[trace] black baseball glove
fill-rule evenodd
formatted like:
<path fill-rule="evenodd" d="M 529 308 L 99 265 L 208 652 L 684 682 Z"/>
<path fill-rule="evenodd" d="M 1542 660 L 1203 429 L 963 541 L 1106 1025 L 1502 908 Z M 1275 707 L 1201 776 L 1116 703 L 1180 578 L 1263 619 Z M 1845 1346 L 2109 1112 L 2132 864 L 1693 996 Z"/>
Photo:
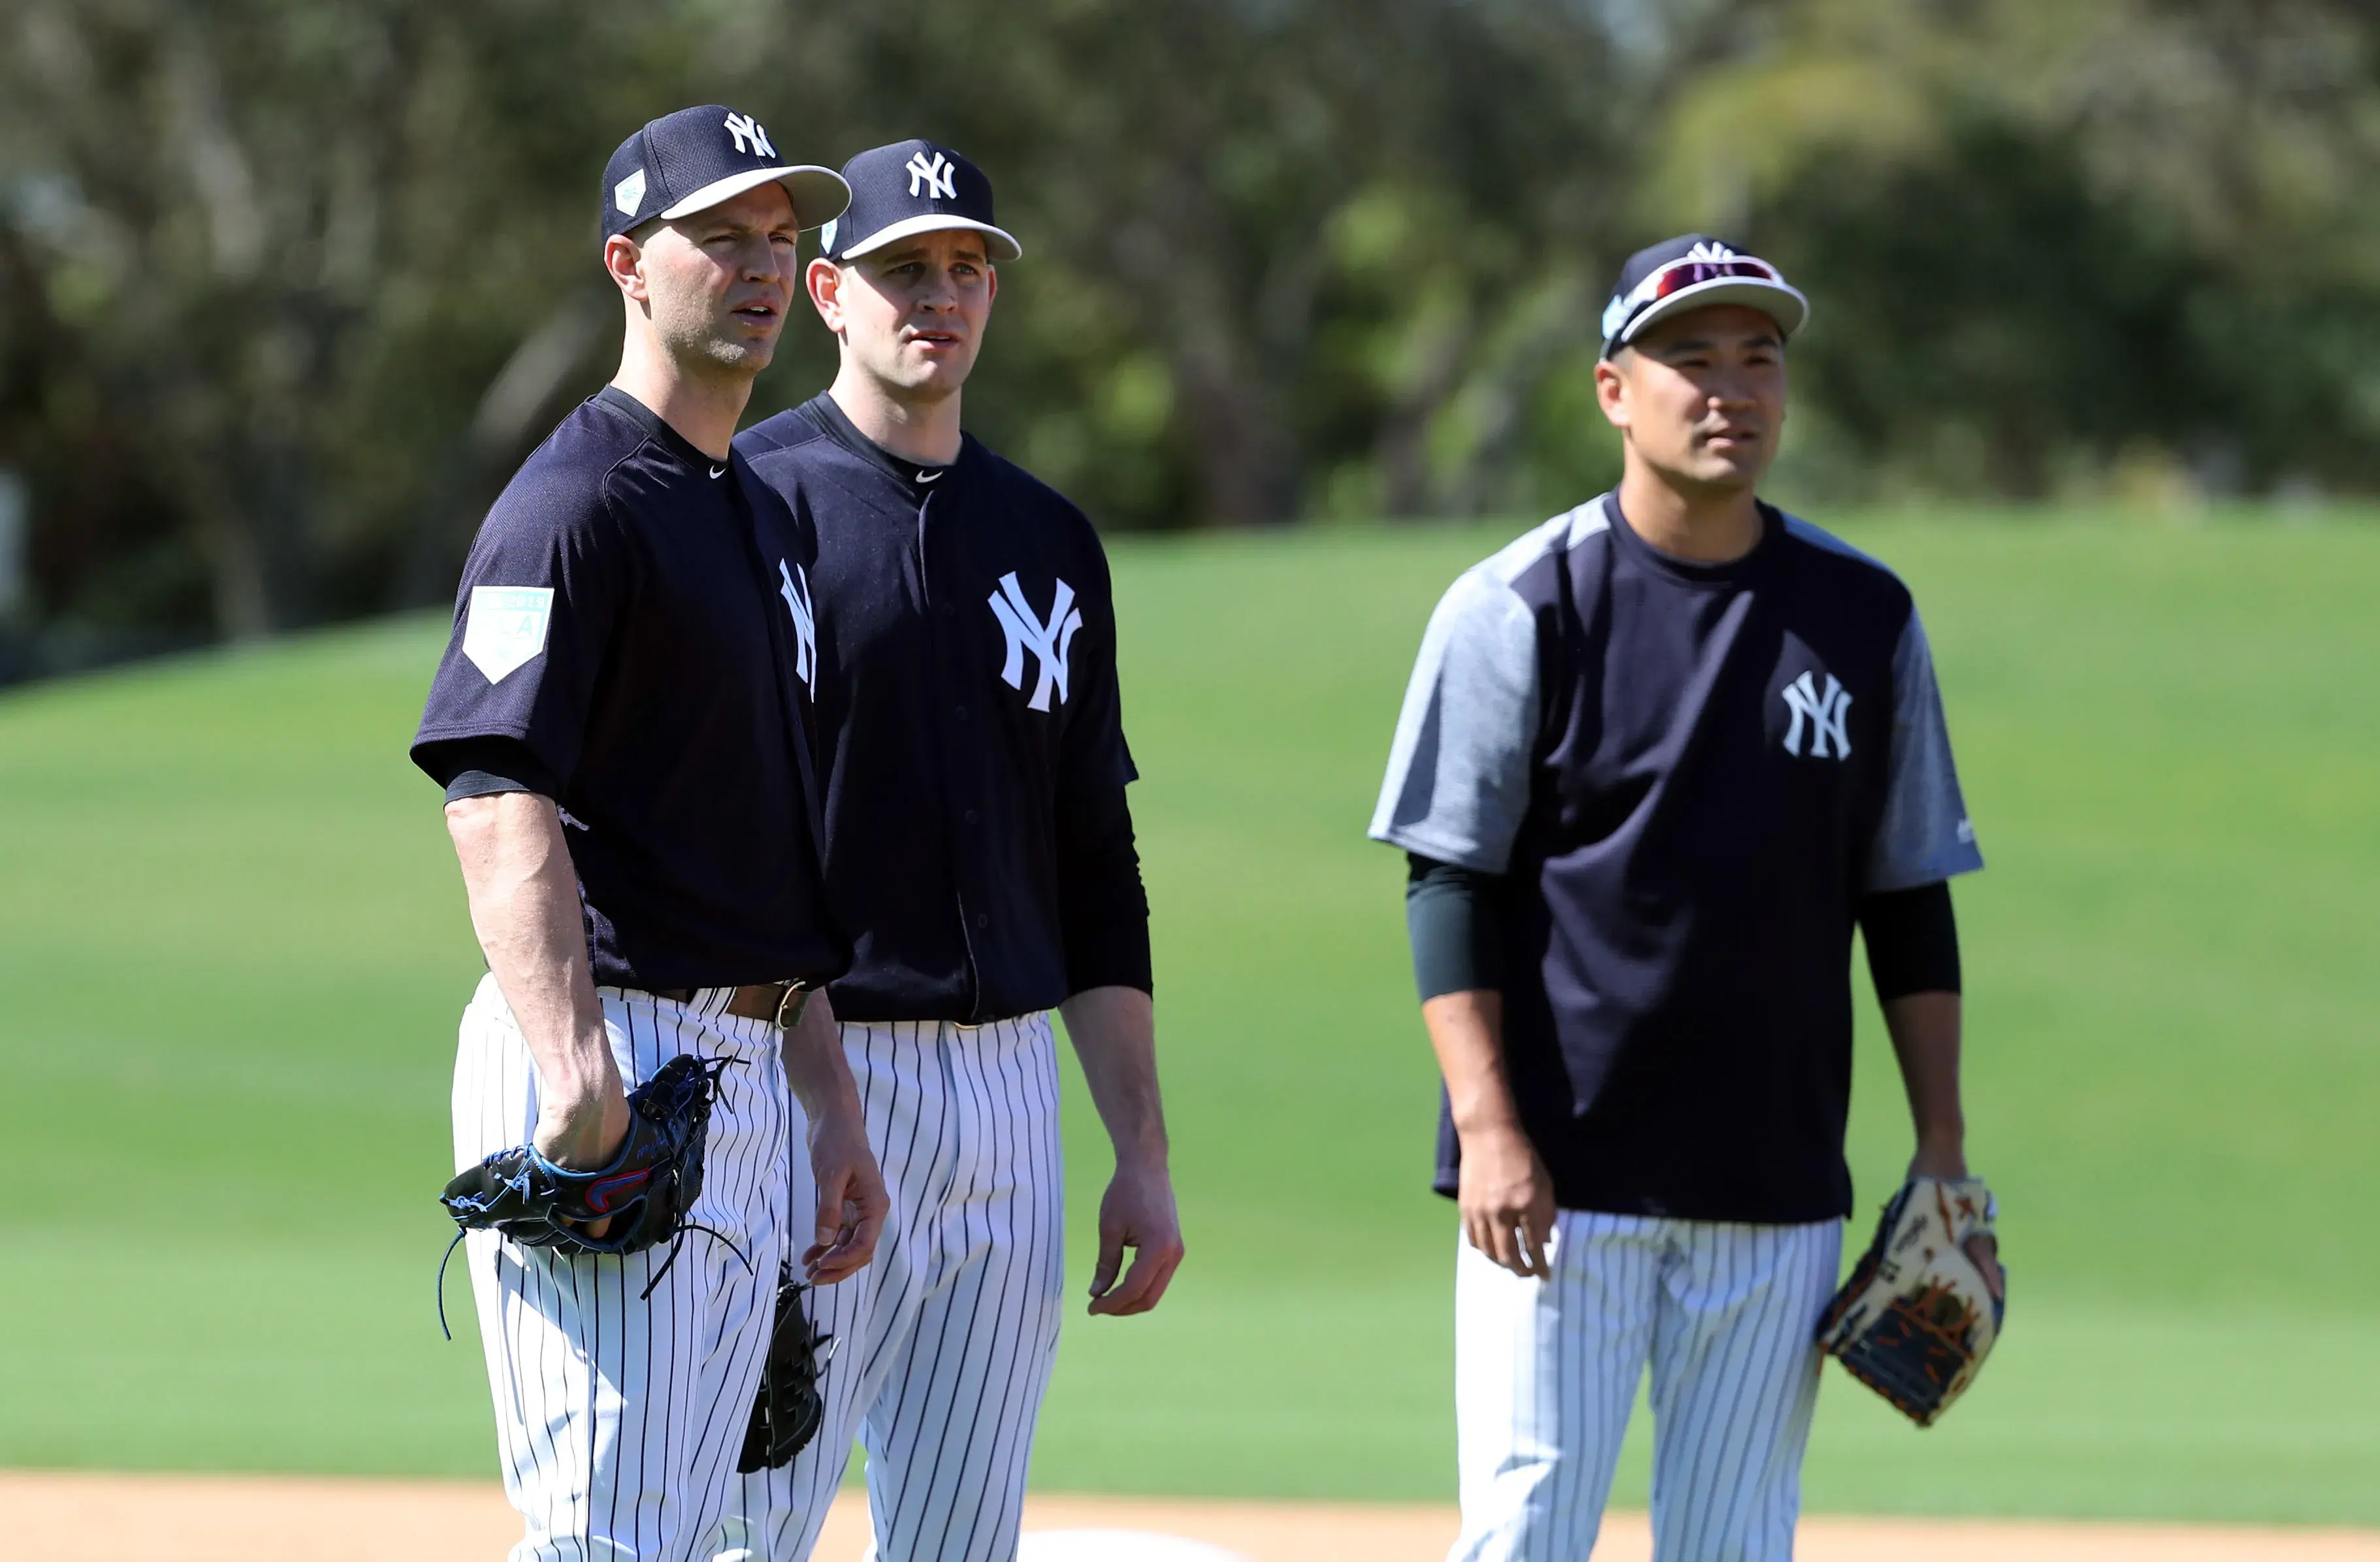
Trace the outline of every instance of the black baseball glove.
<path fill-rule="evenodd" d="M 795 1278 L 791 1264 L 781 1266 L 771 1342 L 737 1467 L 739 1474 L 784 1466 L 813 1440 L 820 1428 L 824 1411 L 820 1378 L 832 1351 L 832 1337 L 818 1332 L 800 1304 L 807 1287 Z"/>
<path fill-rule="evenodd" d="M 492 1155 L 450 1180 L 440 1199 L 462 1231 L 490 1228 L 526 1246 L 551 1248 L 563 1254 L 634 1253 L 682 1236 L 702 1184 L 704 1149 L 719 1074 L 731 1061 L 680 1054 L 629 1094 L 630 1129 L 609 1166 L 577 1172 L 553 1164 L 527 1143 Z M 590 1237 L 584 1227 L 607 1217 L 613 1222 L 602 1238 Z M 668 1266 L 665 1263 L 646 1290 L 647 1296 Z"/>

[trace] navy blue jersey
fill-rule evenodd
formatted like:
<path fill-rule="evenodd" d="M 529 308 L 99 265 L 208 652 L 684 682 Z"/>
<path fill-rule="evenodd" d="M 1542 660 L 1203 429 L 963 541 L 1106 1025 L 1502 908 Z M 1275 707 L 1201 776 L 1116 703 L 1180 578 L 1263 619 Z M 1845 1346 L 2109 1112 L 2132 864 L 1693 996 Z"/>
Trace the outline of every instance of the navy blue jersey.
<path fill-rule="evenodd" d="M 824 394 L 739 434 L 737 449 L 817 539 L 810 581 L 821 668 L 815 713 L 822 770 L 828 889 L 838 921 L 854 931 L 853 968 L 830 990 L 838 1014 L 855 1020 L 942 1020 L 976 1024 L 1049 1008 L 1092 986 L 1150 986 L 1147 914 L 1123 789 L 1135 774 L 1121 725 L 1109 567 L 1095 530 L 1075 505 L 969 436 L 948 467 L 903 462 L 862 436 Z"/>
<path fill-rule="evenodd" d="M 596 984 L 663 989 L 828 978 L 845 968 L 848 944 L 827 914 L 818 852 L 805 708 L 817 673 L 803 578 L 809 549 L 795 521 L 739 460 L 714 464 L 628 394 L 610 387 L 569 414 L 508 484 L 479 531 L 461 578 L 453 629 L 411 753 L 442 785 L 468 765 L 552 785 L 580 886 Z"/>
<path fill-rule="evenodd" d="M 1848 1215 L 1852 1195 L 1843 1154 L 1852 1045 L 1851 938 L 1863 896 L 1944 880 L 1981 866 L 1955 775 L 1927 644 L 1908 591 L 1888 569 L 1806 524 L 1764 507 L 1765 537 L 1746 557 L 1702 566 L 1659 553 L 1633 533 L 1609 496 L 1551 521 L 1462 577 L 1434 614 L 1408 694 L 1371 834 L 1417 854 L 1501 876 L 1505 1048 L 1516 1101 L 1565 1207 L 1704 1219 L 1786 1222 Z M 1455 1137 L 1442 1120 L 1439 1186 L 1453 1190 Z"/>

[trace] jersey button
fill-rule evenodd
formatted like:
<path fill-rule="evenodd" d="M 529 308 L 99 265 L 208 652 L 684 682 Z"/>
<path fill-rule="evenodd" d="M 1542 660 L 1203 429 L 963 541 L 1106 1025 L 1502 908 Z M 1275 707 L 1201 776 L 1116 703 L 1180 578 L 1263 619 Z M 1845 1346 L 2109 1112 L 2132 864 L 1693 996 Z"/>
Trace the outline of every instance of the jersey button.
<path fill-rule="evenodd" d="M 969 715 L 969 709 L 965 705 L 962 704 L 954 707 L 954 717 L 957 720 L 964 721 L 967 720 Z"/>
<path fill-rule="evenodd" d="M 973 808 L 964 810 L 963 817 L 964 822 L 970 825 L 977 823 L 978 819 L 978 811 Z"/>
<path fill-rule="evenodd" d="M 988 928 L 988 914 L 978 913 L 975 918 L 975 926 L 978 931 Z"/>
<path fill-rule="evenodd" d="M 940 615 L 947 619 L 954 616 L 955 610 L 953 604 L 945 602 L 939 605 Z"/>

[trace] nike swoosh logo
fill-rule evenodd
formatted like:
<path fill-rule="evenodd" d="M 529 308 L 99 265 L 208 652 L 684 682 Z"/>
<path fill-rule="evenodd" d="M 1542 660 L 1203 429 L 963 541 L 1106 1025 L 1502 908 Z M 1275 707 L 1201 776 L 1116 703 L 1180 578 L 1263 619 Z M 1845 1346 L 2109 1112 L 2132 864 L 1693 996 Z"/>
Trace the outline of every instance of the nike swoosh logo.
<path fill-rule="evenodd" d="M 724 475 L 728 468 L 723 466 L 712 466 L 710 470 L 710 477 L 715 479 Z"/>
<path fill-rule="evenodd" d="M 943 469 L 935 469 L 930 471 L 920 468 L 917 475 L 917 481 L 922 484 L 936 481 L 943 473 Z"/>

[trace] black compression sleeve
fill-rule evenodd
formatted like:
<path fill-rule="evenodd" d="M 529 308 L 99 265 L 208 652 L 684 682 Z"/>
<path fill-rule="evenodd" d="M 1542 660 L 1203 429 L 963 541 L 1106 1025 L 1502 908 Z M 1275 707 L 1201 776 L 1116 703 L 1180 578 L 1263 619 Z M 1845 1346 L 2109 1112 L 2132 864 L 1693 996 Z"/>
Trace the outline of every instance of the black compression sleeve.
<path fill-rule="evenodd" d="M 1954 912 L 1949 883 L 1937 882 L 1911 889 L 1870 894 L 1862 901 L 1859 914 L 1873 982 L 1880 1002 L 1925 991 L 1961 992 L 1961 972 Z"/>
<path fill-rule="evenodd" d="M 1107 986 L 1128 987 L 1153 993 L 1153 974 L 1147 900 L 1124 784 L 1120 783 L 1062 809 L 1057 845 L 1057 871 L 1061 930 L 1070 994 Z"/>
<path fill-rule="evenodd" d="M 426 745 L 418 755 L 420 763 L 444 786 L 446 801 L 505 792 L 530 792 L 551 798 L 558 797 L 559 783 L 524 742 L 502 737 L 477 737 Z"/>
<path fill-rule="evenodd" d="M 1483 989 L 1501 990 L 1503 984 L 1502 931 L 1497 907 L 1501 877 L 1410 854 L 1406 904 L 1409 938 L 1418 993 L 1423 1001 L 1451 992 Z"/>

